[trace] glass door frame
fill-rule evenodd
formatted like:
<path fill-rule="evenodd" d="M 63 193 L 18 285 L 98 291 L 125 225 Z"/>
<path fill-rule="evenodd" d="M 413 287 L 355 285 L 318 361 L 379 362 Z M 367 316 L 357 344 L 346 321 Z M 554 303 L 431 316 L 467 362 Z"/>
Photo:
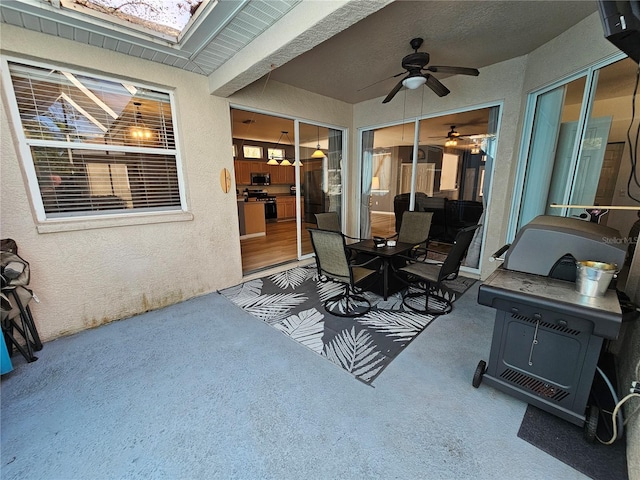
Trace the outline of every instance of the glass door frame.
<path fill-rule="evenodd" d="M 572 180 L 565 186 L 565 197 L 571 194 L 573 187 L 573 179 L 577 166 L 586 127 L 591 114 L 598 78 L 599 70 L 618 61 L 625 59 L 626 55 L 620 52 L 610 56 L 579 71 L 555 81 L 528 94 L 525 113 L 523 122 L 522 135 L 518 156 L 518 161 L 514 183 L 512 202 L 507 232 L 507 243 L 513 241 L 517 232 L 524 191 L 526 173 L 529 160 L 529 154 L 532 144 L 535 115 L 539 97 L 556 89 L 564 86 L 580 78 L 585 78 L 585 84 L 579 116 L 576 135 L 572 151 L 572 162 L 569 174 Z M 560 216 L 566 216 L 569 209 L 565 207 L 560 209 Z"/>
<path fill-rule="evenodd" d="M 341 174 L 342 182 L 341 207 L 341 218 L 344 223 L 345 201 L 346 166 L 348 162 L 348 144 L 347 137 L 349 129 L 344 127 L 318 122 L 285 114 L 249 107 L 242 105 L 231 103 L 229 105 L 229 112 L 235 109 L 270 116 L 291 120 L 294 122 L 294 136 L 293 140 L 294 144 L 295 160 L 294 166 L 295 170 L 296 200 L 296 248 L 298 261 L 314 257 L 314 252 L 302 254 L 302 228 L 301 193 L 300 183 L 301 179 L 300 172 L 300 144 L 299 140 L 300 136 L 300 122 L 313 126 L 331 129 L 342 132 L 342 157 Z M 231 141 L 233 136 L 233 129 L 231 129 Z"/>
<path fill-rule="evenodd" d="M 363 137 L 364 132 L 404 124 L 408 125 L 414 123 L 414 134 L 412 160 L 411 192 L 409 209 L 413 210 L 415 206 L 415 193 L 416 167 L 418 163 L 418 149 L 420 141 L 420 121 L 475 110 L 498 107 L 498 112 L 496 125 L 495 144 L 495 152 L 497 150 L 504 106 L 504 101 L 500 100 L 481 104 L 469 105 L 453 109 L 430 114 L 426 114 L 416 117 L 409 117 L 396 121 L 379 124 L 358 127 L 356 151 L 357 165 L 355 169 L 357 184 L 354 191 L 358 200 L 355 206 L 356 210 L 356 232 L 360 232 L 361 218 L 360 202 L 362 197 L 362 171 Z M 481 244 L 480 259 L 483 258 L 488 221 L 493 187 L 493 176 L 496 160 L 494 156 L 489 172 L 485 170 L 485 182 L 489 181 L 489 188 L 486 203 L 484 222 L 485 226 Z M 461 271 L 473 274 L 481 274 L 482 260 L 477 268 L 462 266 Z"/>
<path fill-rule="evenodd" d="M 345 193 L 347 189 L 345 186 L 346 182 L 346 166 L 348 162 L 347 152 L 348 150 L 348 128 L 340 127 L 333 125 L 300 118 L 293 118 L 294 122 L 295 164 L 296 204 L 297 244 L 297 249 L 298 259 L 302 260 L 314 257 L 314 252 L 312 251 L 306 254 L 302 253 L 302 226 L 303 220 L 301 206 L 301 199 L 302 191 L 301 187 L 300 166 L 301 159 L 299 137 L 300 139 L 300 123 L 316 127 L 325 128 L 340 131 L 342 135 L 342 144 L 340 173 L 342 182 L 340 208 L 340 217 L 342 224 L 342 231 L 344 231 L 345 219 Z"/>

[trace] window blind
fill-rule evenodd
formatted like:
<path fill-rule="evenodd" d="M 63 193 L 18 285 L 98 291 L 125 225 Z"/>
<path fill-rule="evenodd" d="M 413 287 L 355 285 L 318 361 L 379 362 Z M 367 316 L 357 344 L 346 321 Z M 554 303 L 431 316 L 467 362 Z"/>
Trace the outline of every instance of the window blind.
<path fill-rule="evenodd" d="M 176 210 L 182 208 L 178 176 L 170 94 L 122 82 L 100 79 L 64 70 L 55 70 L 10 62 L 9 68 L 23 131 L 30 150 L 46 218 L 88 215 L 100 213 L 124 213 L 143 210 Z"/>

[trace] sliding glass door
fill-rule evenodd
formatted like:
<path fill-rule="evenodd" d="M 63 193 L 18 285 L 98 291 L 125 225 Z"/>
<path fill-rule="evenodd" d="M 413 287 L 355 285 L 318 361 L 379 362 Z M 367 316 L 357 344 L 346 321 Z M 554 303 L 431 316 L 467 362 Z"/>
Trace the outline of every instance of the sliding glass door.
<path fill-rule="evenodd" d="M 313 252 L 307 228 L 315 226 L 315 212 L 337 211 L 342 217 L 342 170 L 344 151 L 344 130 L 328 126 L 308 124 L 297 119 L 241 109 L 231 108 L 235 181 L 238 197 L 238 208 L 240 239 L 244 274 L 276 265 L 309 257 Z M 254 211 L 264 211 L 264 218 L 257 218 L 262 216 Z"/>
<path fill-rule="evenodd" d="M 299 122 L 299 129 L 300 147 L 299 154 L 301 161 L 299 169 L 299 189 L 298 201 L 300 216 L 301 256 L 307 255 L 313 252 L 307 227 L 316 227 L 315 213 L 335 212 L 343 219 L 342 199 L 343 185 L 343 130 Z"/>
<path fill-rule="evenodd" d="M 434 117 L 424 118 L 363 131 L 361 136 L 360 193 L 359 213 L 361 238 L 387 237 L 399 231 L 402 215 L 406 211 L 434 211 L 430 233 L 431 245 L 446 251 L 453 242 L 458 231 L 468 225 L 482 224 L 487 204 L 500 110 L 499 106 L 489 106 L 484 108 Z M 484 231 L 480 227 L 466 263 L 467 268 L 477 269 Z"/>
<path fill-rule="evenodd" d="M 607 224 L 625 234 L 637 219 L 636 212 L 628 207 L 639 204 L 640 190 L 635 173 L 635 165 L 621 161 L 632 150 L 625 140 L 633 121 L 632 116 L 637 65 L 629 58 L 613 63 L 595 66 L 559 83 L 530 94 L 514 200 L 509 237 L 513 238 L 518 229 L 540 214 L 565 216 Z M 596 210 L 608 211 L 604 215 Z"/>
<path fill-rule="evenodd" d="M 359 206 L 360 214 L 360 238 L 369 238 L 379 236 L 386 237 L 394 234 L 396 230 L 396 224 L 394 210 L 394 200 L 401 194 L 407 203 L 411 192 L 412 156 L 415 122 L 411 122 L 362 132 L 361 191 Z"/>

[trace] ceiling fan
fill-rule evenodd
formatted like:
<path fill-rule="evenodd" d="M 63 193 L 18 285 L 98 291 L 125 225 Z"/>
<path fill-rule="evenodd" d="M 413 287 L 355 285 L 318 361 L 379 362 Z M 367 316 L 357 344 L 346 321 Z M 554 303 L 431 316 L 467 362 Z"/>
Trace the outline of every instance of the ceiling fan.
<path fill-rule="evenodd" d="M 382 103 L 388 103 L 397 93 L 400 89 L 404 86 L 410 89 L 416 89 L 425 84 L 439 96 L 442 97 L 450 93 L 450 90 L 431 74 L 425 72 L 469 75 L 475 76 L 479 76 L 479 71 L 474 68 L 447 66 L 427 66 L 431 57 L 427 52 L 417 52 L 423 42 L 423 38 L 415 38 L 410 41 L 411 48 L 415 49 L 413 53 L 406 56 L 402 59 L 402 66 L 406 71 L 406 75 L 391 91 L 383 101 Z M 396 77 L 405 74 L 405 71 L 393 76 Z"/>
<path fill-rule="evenodd" d="M 461 134 L 456 130 L 455 131 L 456 126 L 455 125 L 451 125 L 449 132 L 444 136 L 432 136 L 428 138 L 439 138 L 452 140 L 456 139 L 461 138 Z"/>
<path fill-rule="evenodd" d="M 479 140 L 479 139 L 492 137 L 495 135 L 484 133 L 475 133 L 463 134 L 459 133 L 456 129 L 456 125 L 451 125 L 449 130 L 445 136 L 432 136 L 428 138 L 439 138 L 451 140 L 455 140 L 457 139 L 461 140 L 465 139 L 474 140 Z"/>

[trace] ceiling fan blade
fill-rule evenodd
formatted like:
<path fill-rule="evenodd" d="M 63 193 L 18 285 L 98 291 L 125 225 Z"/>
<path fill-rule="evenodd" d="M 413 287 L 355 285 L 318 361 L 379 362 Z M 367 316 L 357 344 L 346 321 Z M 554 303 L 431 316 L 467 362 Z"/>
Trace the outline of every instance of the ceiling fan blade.
<path fill-rule="evenodd" d="M 402 81 L 405 79 L 401 79 L 398 83 L 391 91 L 383 101 L 382 104 L 387 103 L 392 100 L 392 99 L 398 92 L 402 87 L 403 86 Z"/>
<path fill-rule="evenodd" d="M 448 95 L 451 91 L 446 87 L 438 80 L 431 75 L 427 74 L 425 75 L 426 81 L 426 85 L 434 91 L 438 96 L 442 97 Z"/>
<path fill-rule="evenodd" d="M 375 82 L 362 88 L 357 90 L 357 92 L 364 90 L 378 84 L 383 82 L 392 78 L 395 78 L 406 73 L 406 71 L 404 71 L 397 74 L 383 79 Z"/>
<path fill-rule="evenodd" d="M 443 66 L 430 66 L 424 69 L 436 73 L 440 73 L 457 74 L 477 76 L 479 75 L 479 70 L 472 68 L 465 67 Z"/>

